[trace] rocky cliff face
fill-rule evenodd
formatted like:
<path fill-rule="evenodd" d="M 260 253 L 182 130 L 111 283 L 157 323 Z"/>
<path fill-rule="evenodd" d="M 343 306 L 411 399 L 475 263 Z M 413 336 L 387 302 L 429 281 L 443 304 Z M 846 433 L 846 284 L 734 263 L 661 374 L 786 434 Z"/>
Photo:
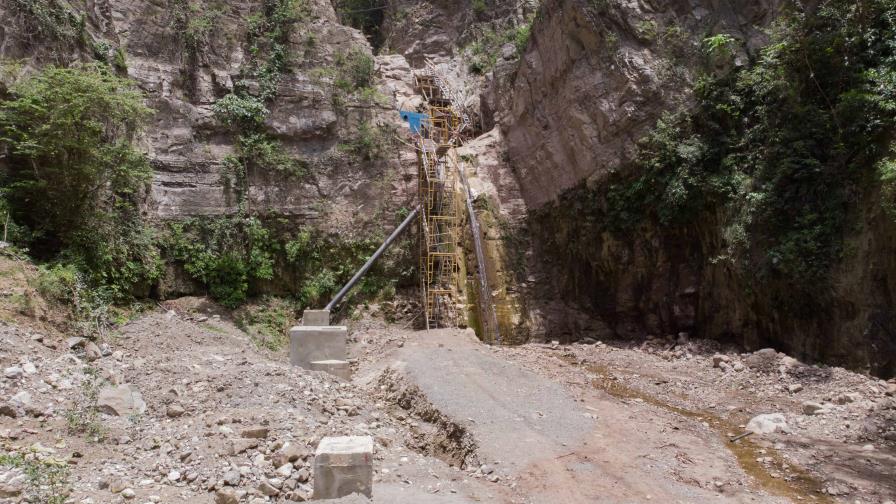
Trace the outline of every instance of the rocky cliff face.
<path fill-rule="evenodd" d="M 142 142 L 156 171 L 146 208 L 150 215 L 164 220 L 236 213 L 239 200 L 222 176 L 225 158 L 236 153 L 233 131 L 216 119 L 211 106 L 232 91 L 251 61 L 249 31 L 267 6 L 262 1 L 230 2 L 162 0 L 111 2 L 101 0 L 66 3 L 47 2 L 60 16 L 83 20 L 83 29 L 72 26 L 70 35 L 51 37 L 44 21 L 14 2 L 0 8 L 4 28 L 0 58 L 23 60 L 29 68 L 55 62 L 89 61 L 98 57 L 121 58 L 115 63 L 144 90 L 155 115 Z M 377 215 L 392 212 L 409 201 L 414 185 L 400 162 L 392 153 L 382 159 L 360 160 L 346 154 L 339 146 L 357 135 L 360 125 L 396 125 L 394 94 L 402 81 L 377 81 L 378 95 L 361 97 L 334 87 L 333 69 L 339 66 L 343 57 L 356 51 L 370 56 L 371 48 L 362 33 L 339 23 L 329 0 L 310 0 L 294 3 L 304 14 L 291 28 L 286 46 L 287 65 L 269 105 L 264 131 L 279 140 L 291 157 L 312 168 L 307 177 L 293 177 L 279 172 L 249 172 L 246 206 L 251 214 L 284 216 L 332 231 L 378 227 Z M 250 88 L 259 84 L 249 80 Z"/>
<path fill-rule="evenodd" d="M 725 33 L 745 42 L 729 64 L 744 65 L 768 41 L 764 31 L 778 16 L 783 2 L 593 2 L 567 0 L 547 0 L 533 26 L 531 40 L 520 62 L 499 64 L 483 91 L 483 114 L 492 116 L 505 135 L 508 162 L 530 215 L 526 222 L 534 248 L 531 328 L 538 337 L 540 328 L 553 328 L 553 337 L 568 338 L 689 334 L 735 342 L 754 349 L 770 345 L 798 356 L 888 375 L 896 373 L 896 334 L 891 307 L 894 291 L 894 233 L 892 221 L 880 211 L 878 188 L 868 186 L 857 195 L 856 226 L 847 233 L 846 248 L 852 252 L 832 271 L 834 290 L 826 301 L 810 310 L 793 311 L 784 291 L 763 286 L 750 274 L 719 258 L 725 256 L 724 215 L 708 215 L 675 229 L 647 224 L 624 236 L 606 231 L 605 223 L 590 222 L 590 209 L 605 207 L 608 188 L 614 177 L 629 177 L 638 142 L 666 111 L 689 108 L 701 58 L 700 41 L 710 33 Z"/>
<path fill-rule="evenodd" d="M 632 160 L 635 144 L 665 111 L 673 110 L 690 100 L 700 55 L 700 44 L 707 33 L 728 33 L 745 41 L 746 50 L 756 50 L 766 42 L 763 30 L 775 19 L 779 1 L 717 3 L 709 1 L 633 2 L 551 0 L 544 2 L 532 30 L 531 42 L 518 66 L 497 73 L 495 83 L 485 94 L 507 137 L 507 149 L 530 210 L 538 208 L 585 179 L 600 183 L 608 173 Z"/>

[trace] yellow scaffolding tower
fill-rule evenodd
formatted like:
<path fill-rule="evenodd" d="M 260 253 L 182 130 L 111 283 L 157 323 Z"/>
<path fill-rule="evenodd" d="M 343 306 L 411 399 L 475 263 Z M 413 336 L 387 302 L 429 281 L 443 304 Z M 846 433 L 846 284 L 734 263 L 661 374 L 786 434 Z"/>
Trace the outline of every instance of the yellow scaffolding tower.
<path fill-rule="evenodd" d="M 427 329 L 451 325 L 456 321 L 459 289 L 461 213 L 457 196 L 457 157 L 453 149 L 463 126 L 462 117 L 452 109 L 451 100 L 444 96 L 434 76 L 428 73 L 415 74 L 416 89 L 427 101 L 427 119 L 422 123 L 417 140 L 420 212 L 420 267 L 421 289 Z"/>

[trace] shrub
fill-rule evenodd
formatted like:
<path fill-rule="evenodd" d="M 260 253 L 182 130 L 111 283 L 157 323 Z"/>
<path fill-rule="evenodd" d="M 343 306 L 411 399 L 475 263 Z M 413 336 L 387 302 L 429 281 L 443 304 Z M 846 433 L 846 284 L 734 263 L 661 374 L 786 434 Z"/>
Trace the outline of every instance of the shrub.
<path fill-rule="evenodd" d="M 273 351 L 278 351 L 288 344 L 288 332 L 298 315 L 298 306 L 294 301 L 265 295 L 259 302 L 248 305 L 236 313 L 236 322 L 241 329 L 249 334 L 257 345 Z"/>
<path fill-rule="evenodd" d="M 0 458 L 0 467 L 23 470 L 26 480 L 25 495 L 29 502 L 45 504 L 65 504 L 69 491 L 69 470 L 66 461 L 49 458 L 38 458 L 39 454 L 30 454 L 24 455 L 13 453 L 1 453 Z"/>
<path fill-rule="evenodd" d="M 133 148 L 132 143 L 150 112 L 130 82 L 113 74 L 106 66 L 85 65 L 68 68 L 46 67 L 38 74 L 13 86 L 11 99 L 0 104 L 0 135 L 9 152 L 2 184 L 13 220 L 30 230 L 28 247 L 42 259 L 62 256 L 88 273 L 91 281 L 110 285 L 122 295 L 157 278 L 159 271 L 157 257 L 136 207 L 137 197 L 152 173 L 144 155 Z"/>
<path fill-rule="evenodd" d="M 266 228 L 257 219 L 236 216 L 208 220 L 196 219 L 180 223 L 171 223 L 165 242 L 165 247 L 171 258 L 182 262 L 188 274 L 208 287 L 210 294 L 224 305 L 233 308 L 243 303 L 248 297 L 250 280 L 271 280 L 274 274 L 273 256 L 278 246 Z"/>
<path fill-rule="evenodd" d="M 465 51 L 468 55 L 470 71 L 477 74 L 483 74 L 491 70 L 496 64 L 500 55 L 501 49 L 505 44 L 512 43 L 518 56 L 525 51 L 531 36 L 531 28 L 534 16 L 523 23 L 497 30 L 491 28 L 487 28 L 477 34 L 473 41 L 465 47 Z"/>
<path fill-rule="evenodd" d="M 375 72 L 375 63 L 372 57 L 360 49 L 354 49 L 346 54 L 338 54 L 336 58 L 336 64 L 338 69 L 335 82 L 336 86 L 344 91 L 351 92 L 368 87 L 373 83 Z"/>
<path fill-rule="evenodd" d="M 101 442 L 105 436 L 105 429 L 100 419 L 98 404 L 99 391 L 105 383 L 98 370 L 90 365 L 84 368 L 84 377 L 80 389 L 80 395 L 71 408 L 67 410 L 65 415 L 69 432 L 84 434 L 93 442 Z"/>
<path fill-rule="evenodd" d="M 629 232 L 645 220 L 683 228 L 705 211 L 724 217 L 725 236 L 729 239 L 726 255 L 758 279 L 779 287 L 779 297 L 789 303 L 807 304 L 824 297 L 830 286 L 830 271 L 843 255 L 843 238 L 855 214 L 850 199 L 861 191 L 862 181 L 877 177 L 883 185 L 882 196 L 886 204 L 893 189 L 894 169 L 885 159 L 896 121 L 896 6 L 885 0 L 869 0 L 859 10 L 853 2 L 839 0 L 826 3 L 815 13 L 784 18 L 773 33 L 773 39 L 752 67 L 701 79 L 696 89 L 697 107 L 683 116 L 663 118 L 640 146 L 636 163 L 639 176 L 612 184 L 607 197 L 607 215 L 617 232 Z M 729 36 L 715 36 L 703 43 L 706 50 L 722 50 L 732 43 Z M 869 174 L 869 168 L 877 166 L 877 173 Z"/>
<path fill-rule="evenodd" d="M 269 113 L 263 101 L 258 98 L 244 94 L 231 93 L 218 100 L 213 106 L 213 110 L 217 119 L 230 126 L 237 126 L 245 128 L 255 128 L 261 125 Z"/>
<path fill-rule="evenodd" d="M 243 135 L 239 140 L 239 146 L 240 156 L 247 161 L 249 165 L 259 169 L 277 171 L 295 177 L 301 177 L 307 173 L 307 167 L 305 163 L 295 159 L 288 153 L 284 149 L 279 141 L 261 133 Z"/>
<path fill-rule="evenodd" d="M 350 141 L 340 144 L 340 148 L 354 156 L 359 160 L 370 161 L 381 159 L 385 156 L 393 137 L 394 131 L 389 127 L 385 125 L 376 125 L 372 126 L 366 122 L 362 122 L 359 126 L 356 135 Z"/>
<path fill-rule="evenodd" d="M 38 36 L 65 42 L 74 42 L 84 35 L 84 23 L 83 15 L 79 16 L 69 10 L 57 0 L 13 0 L 12 4 L 14 8 L 26 15 L 28 21 L 32 26 Z"/>

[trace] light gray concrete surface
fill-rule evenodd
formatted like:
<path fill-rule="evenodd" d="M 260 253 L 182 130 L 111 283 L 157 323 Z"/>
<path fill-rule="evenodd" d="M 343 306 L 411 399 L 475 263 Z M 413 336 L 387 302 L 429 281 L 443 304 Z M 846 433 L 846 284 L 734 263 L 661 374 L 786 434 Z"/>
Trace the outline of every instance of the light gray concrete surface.
<path fill-rule="evenodd" d="M 314 483 L 313 496 L 314 500 L 335 499 L 357 493 L 368 497 L 372 497 L 373 475 L 373 438 L 368 436 L 351 436 L 347 437 L 326 437 L 321 440 L 316 451 L 314 461 Z"/>
<path fill-rule="evenodd" d="M 420 387 L 435 407 L 464 426 L 472 434 L 479 446 L 478 452 L 483 462 L 501 461 L 502 465 L 522 467 L 535 459 L 564 453 L 590 435 L 596 427 L 596 421 L 558 384 L 493 355 L 490 349 L 473 338 L 459 337 L 456 331 L 430 331 L 401 348 L 396 356 L 409 380 Z"/>
<path fill-rule="evenodd" d="M 311 369 L 311 363 L 316 361 L 347 360 L 347 350 L 346 346 L 347 332 L 347 327 L 343 326 L 313 327 L 297 326 L 290 329 L 290 361 L 292 365 L 302 367 L 306 369 Z"/>
<path fill-rule="evenodd" d="M 306 310 L 303 312 L 302 323 L 303 326 L 330 326 L 330 312 L 327 310 Z"/>
<path fill-rule="evenodd" d="M 348 361 L 340 360 L 326 360 L 324 361 L 315 361 L 310 364 L 310 369 L 314 371 L 320 371 L 328 373 L 337 377 L 347 382 L 351 380 L 351 368 Z"/>

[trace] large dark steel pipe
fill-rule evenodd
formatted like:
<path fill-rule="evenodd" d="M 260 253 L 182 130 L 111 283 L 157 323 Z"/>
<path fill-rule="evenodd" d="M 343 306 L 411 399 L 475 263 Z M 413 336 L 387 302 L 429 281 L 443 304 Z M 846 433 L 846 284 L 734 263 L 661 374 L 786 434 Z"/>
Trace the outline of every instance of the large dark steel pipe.
<path fill-rule="evenodd" d="M 326 306 L 326 310 L 331 311 L 338 304 L 369 270 L 379 258 L 388 248 L 406 229 L 417 216 L 420 209 L 418 205 L 407 217 L 402 223 L 384 242 L 379 248 L 344 287 L 339 291 L 330 303 Z"/>

